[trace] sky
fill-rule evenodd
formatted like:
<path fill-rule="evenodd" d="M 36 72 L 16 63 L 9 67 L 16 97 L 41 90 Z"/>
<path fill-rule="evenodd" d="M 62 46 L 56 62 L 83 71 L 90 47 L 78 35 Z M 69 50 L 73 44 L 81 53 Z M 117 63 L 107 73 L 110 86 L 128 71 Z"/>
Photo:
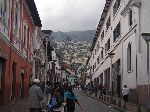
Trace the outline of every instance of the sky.
<path fill-rule="evenodd" d="M 40 18 L 42 22 L 42 29 L 45 30 L 51 30 L 55 32 L 58 31 L 68 32 L 69 31 L 77 31 L 92 30 L 96 29 L 98 25 L 99 20 L 105 4 L 106 0 L 35 0 L 35 1 Z"/>

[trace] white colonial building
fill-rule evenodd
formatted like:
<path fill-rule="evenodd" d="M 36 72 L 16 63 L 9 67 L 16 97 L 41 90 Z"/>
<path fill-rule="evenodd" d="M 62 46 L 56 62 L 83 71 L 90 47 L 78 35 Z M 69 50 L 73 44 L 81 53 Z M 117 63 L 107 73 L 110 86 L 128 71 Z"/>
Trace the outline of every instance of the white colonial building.
<path fill-rule="evenodd" d="M 96 33 L 92 43 L 91 52 L 91 56 L 88 62 L 88 66 L 89 64 L 91 68 L 92 84 L 103 82 L 101 83 L 109 85 L 109 89 L 111 94 L 117 97 L 121 97 L 121 90 L 123 85 L 127 85 L 130 90 L 130 98 L 129 96 L 130 101 L 137 103 L 137 102 L 144 105 L 147 103 L 149 93 L 148 84 L 149 74 L 147 74 L 147 50 L 146 43 L 141 34 L 150 32 L 150 0 L 106 0 L 106 3 L 98 25 Z M 91 82 L 88 78 L 87 83 Z M 90 76 L 90 70 L 88 70 L 89 74 Z"/>

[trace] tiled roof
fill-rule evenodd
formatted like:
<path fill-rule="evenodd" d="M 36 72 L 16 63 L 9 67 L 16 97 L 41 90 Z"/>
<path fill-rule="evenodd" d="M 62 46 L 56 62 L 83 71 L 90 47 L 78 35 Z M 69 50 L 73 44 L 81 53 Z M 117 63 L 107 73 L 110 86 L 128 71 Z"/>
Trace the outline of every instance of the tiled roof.
<path fill-rule="evenodd" d="M 32 19 L 33 17 L 34 24 L 38 27 L 42 27 L 41 21 L 37 10 L 36 5 L 34 1 L 35 0 L 25 0 L 28 6 L 31 13 Z"/>
<path fill-rule="evenodd" d="M 97 29 L 94 37 L 92 43 L 91 50 L 89 51 L 93 51 L 95 44 L 100 33 L 102 27 L 104 23 L 104 21 L 107 15 L 107 13 L 110 7 L 110 5 L 113 0 L 106 0 L 106 2 L 101 16 Z"/>

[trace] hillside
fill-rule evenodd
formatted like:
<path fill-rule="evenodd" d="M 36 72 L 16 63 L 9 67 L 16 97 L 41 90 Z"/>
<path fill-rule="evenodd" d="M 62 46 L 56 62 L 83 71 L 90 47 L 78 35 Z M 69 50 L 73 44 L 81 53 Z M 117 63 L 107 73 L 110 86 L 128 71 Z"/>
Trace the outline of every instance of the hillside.
<path fill-rule="evenodd" d="M 74 42 L 74 40 L 83 41 L 91 42 L 94 36 L 95 32 L 95 30 L 88 30 L 86 31 L 78 31 L 64 32 L 59 31 L 57 32 L 52 33 L 52 36 L 55 37 L 55 40 L 60 41 L 67 41 L 65 40 L 69 41 L 73 40 Z"/>

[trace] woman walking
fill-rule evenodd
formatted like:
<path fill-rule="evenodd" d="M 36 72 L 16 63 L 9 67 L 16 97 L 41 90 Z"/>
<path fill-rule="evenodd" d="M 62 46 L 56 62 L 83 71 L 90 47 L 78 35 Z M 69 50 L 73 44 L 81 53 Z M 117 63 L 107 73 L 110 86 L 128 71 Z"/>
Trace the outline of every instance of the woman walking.
<path fill-rule="evenodd" d="M 34 82 L 34 83 L 30 89 L 29 92 L 29 106 L 30 112 L 40 112 L 41 109 L 40 102 L 44 99 L 44 95 L 40 87 L 39 86 L 40 80 L 39 79 L 35 79 Z"/>
<path fill-rule="evenodd" d="M 73 92 L 71 85 L 70 87 L 69 87 L 67 92 L 65 92 L 64 97 L 67 104 L 66 103 L 67 108 L 67 112 L 74 112 L 75 110 L 75 103 L 77 103 L 83 112 L 83 109 L 80 104 L 78 100 Z"/>

